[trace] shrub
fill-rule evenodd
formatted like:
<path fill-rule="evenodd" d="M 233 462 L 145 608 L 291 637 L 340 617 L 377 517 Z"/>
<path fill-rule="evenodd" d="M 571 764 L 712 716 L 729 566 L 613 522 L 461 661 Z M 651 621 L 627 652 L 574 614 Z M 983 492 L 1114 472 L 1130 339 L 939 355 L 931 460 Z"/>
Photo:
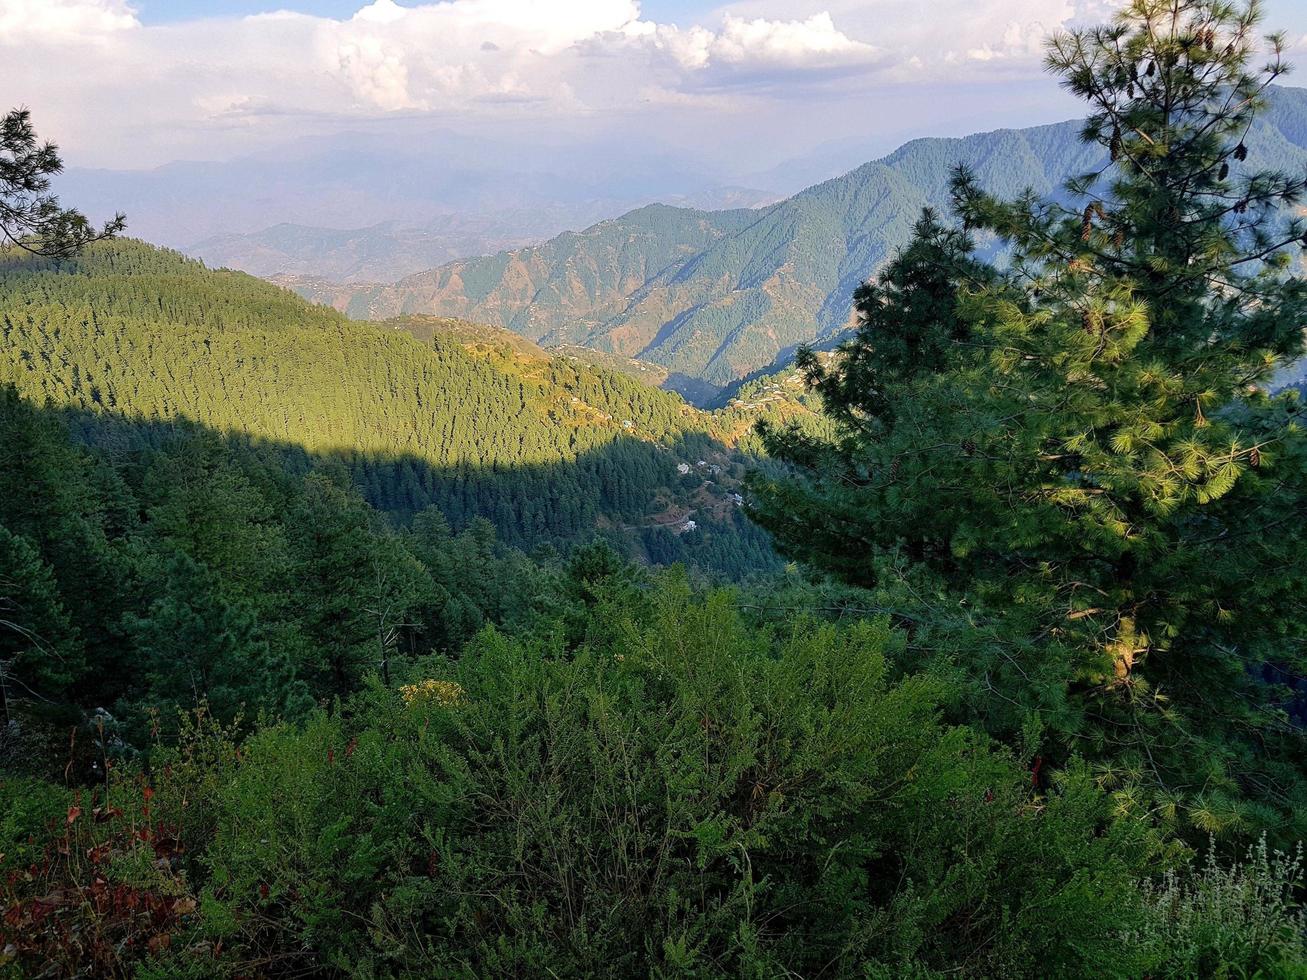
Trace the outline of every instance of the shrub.
<path fill-rule="evenodd" d="M 729 592 L 695 596 L 682 581 L 668 577 L 651 590 L 596 591 L 581 647 L 569 649 L 564 628 L 514 638 L 486 628 L 457 659 L 431 657 L 390 690 L 377 682 L 353 700 L 293 724 L 262 724 L 242 742 L 202 711 L 183 724 L 177 745 L 153 752 L 148 772 L 117 769 L 99 795 L 37 794 L 5 824 L 7 840 L 43 819 L 50 826 L 38 858 L 28 868 L 5 863 L 3 948 L 15 975 L 258 976 L 922 976 L 1302 976 L 1301 862 L 1258 849 L 1232 868 L 1210 861 L 1189 878 L 1180 873 L 1184 852 L 1117 808 L 1077 763 L 1046 781 L 1040 765 L 940 717 L 953 692 L 938 678 L 896 675 L 885 659 L 891 632 L 882 622 L 824 623 L 805 618 L 747 622 Z"/>
<path fill-rule="evenodd" d="M 5 909 L 0 929 L 0 970 L 12 970 L 12 976 L 120 976 L 130 974 L 129 963 L 168 950 L 175 938 L 190 932 L 197 905 L 177 864 L 181 848 L 176 827 L 159 817 L 149 805 L 154 792 L 142 781 L 126 781 L 106 795 L 99 789 L 67 793 L 67 809 L 48 823 L 40 853 L 25 853 L 26 861 L 4 860 L 0 895 Z"/>
<path fill-rule="evenodd" d="M 269 728 L 246 742 L 241 763 L 218 797 L 204 908 L 229 948 L 262 963 L 280 949 L 285 970 L 330 968 L 373 975 L 852 974 L 952 969 L 979 975 L 1130 971 L 1135 963 L 1118 938 L 1141 906 L 1132 879 L 1159 859 L 1156 843 L 1131 823 L 1114 821 L 1088 777 L 1072 771 L 1046 792 L 1038 791 L 1024 765 L 967 729 L 944 727 L 935 717 L 942 690 L 926 678 L 887 681 L 885 625 L 836 626 L 799 619 L 776 631 L 746 627 L 727 593 L 697 599 L 673 582 L 644 603 L 597 611 L 610 624 L 574 653 L 550 639 L 512 639 L 487 629 L 457 660 L 423 663 L 419 677 L 449 679 L 462 693 L 458 699 L 406 698 L 377 687 L 353 706 L 349 719 L 320 717 L 306 726 Z"/>
<path fill-rule="evenodd" d="M 1307 977 L 1307 912 L 1297 900 L 1304 886 L 1302 845 L 1292 854 L 1269 850 L 1264 837 L 1248 850 L 1245 860 L 1222 864 L 1213 846 L 1203 864 L 1186 877 L 1168 871 L 1159 881 L 1144 886 L 1145 915 L 1127 940 L 1145 949 L 1155 977 Z"/>

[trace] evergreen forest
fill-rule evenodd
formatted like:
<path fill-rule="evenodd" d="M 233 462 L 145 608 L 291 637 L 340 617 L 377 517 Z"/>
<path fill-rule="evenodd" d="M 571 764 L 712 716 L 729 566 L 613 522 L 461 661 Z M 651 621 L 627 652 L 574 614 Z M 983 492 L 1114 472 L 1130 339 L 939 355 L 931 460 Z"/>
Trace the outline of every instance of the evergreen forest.
<path fill-rule="evenodd" d="M 851 291 L 850 326 L 738 379 L 704 409 L 654 385 L 667 377 L 608 348 L 548 350 L 502 327 L 411 313 L 364 323 L 266 282 L 124 237 L 121 215 L 98 229 L 49 193 L 62 162 L 17 109 L 0 130 L 0 431 L 0 977 L 263 978 L 340 977 L 1307 978 L 1307 431 L 1301 383 L 1307 316 L 1307 166 L 1281 166 L 1256 141 L 1283 103 L 1284 38 L 1267 32 L 1256 0 L 1129 0 L 1112 20 L 1047 39 L 1048 74 L 1084 103 L 1072 176 L 1057 190 L 996 185 L 967 164 L 928 160 L 947 201 L 896 217 L 911 233 Z M 748 216 L 725 211 L 720 222 L 690 221 L 701 247 L 733 238 Z M 646 270 L 672 253 L 634 240 L 623 259 Z"/>

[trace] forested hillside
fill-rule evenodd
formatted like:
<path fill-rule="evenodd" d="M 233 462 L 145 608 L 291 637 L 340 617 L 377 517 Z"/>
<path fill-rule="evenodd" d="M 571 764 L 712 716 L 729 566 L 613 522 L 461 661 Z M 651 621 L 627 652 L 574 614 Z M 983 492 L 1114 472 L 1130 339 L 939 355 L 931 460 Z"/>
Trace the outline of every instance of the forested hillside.
<path fill-rule="evenodd" d="M 650 209 L 538 248 L 439 272 L 439 296 L 509 318 L 498 326 L 378 305 L 367 323 L 254 278 L 121 238 L 121 216 L 97 227 L 50 191 L 63 160 L 19 108 L 0 118 L 0 284 L 0 979 L 249 980 L 650 977 L 965 980 L 1303 980 L 1307 975 L 1307 435 L 1302 366 L 1307 347 L 1307 128 L 1303 93 L 1266 92 L 1290 67 L 1253 0 L 1128 0 L 1111 24 L 1055 34 L 1045 65 L 1088 108 L 1083 124 L 918 144 L 758 215 Z M 729 383 L 705 411 L 641 379 L 694 368 Z M 898 236 L 907 242 L 841 309 L 838 299 Z M 627 346 L 594 355 L 537 339 Z M 819 336 L 778 367 L 777 350 Z"/>
<path fill-rule="evenodd" d="M 642 557 L 651 546 L 661 561 L 683 559 L 737 575 L 767 567 L 773 559 L 761 533 L 738 515 L 731 492 L 743 469 L 718 420 L 690 408 L 680 398 L 613 372 L 543 352 L 515 335 L 452 321 L 409 319 L 383 325 L 359 324 L 244 274 L 209 270 L 192 260 L 131 241 L 95 246 L 78 258 L 60 261 L 11 254 L 0 259 L 0 377 L 31 402 L 64 409 L 80 439 L 93 446 L 134 449 L 156 447 L 189 422 L 291 460 L 300 471 L 329 460 L 346 468 L 372 505 L 405 519 L 434 504 L 460 529 L 478 516 L 490 519 L 506 542 L 526 546 L 605 534 L 630 553 Z"/>
<path fill-rule="evenodd" d="M 1057 195 L 1066 179 L 1103 163 L 1104 149 L 1078 140 L 1078 121 L 1018 130 L 1002 130 L 959 139 L 917 139 L 885 157 L 758 212 L 692 212 L 663 207 L 647 208 L 532 248 L 458 262 L 384 286 L 350 287 L 309 279 L 286 280 L 297 292 L 362 317 L 383 318 L 407 311 L 459 316 L 505 326 L 541 343 L 577 343 L 662 365 L 672 375 L 701 379 L 720 387 L 765 367 L 800 344 L 827 337 L 847 326 L 853 291 L 907 241 L 921 207 L 949 208 L 948 180 L 951 167 L 966 162 L 984 184 L 1009 197 L 1029 189 L 1039 196 Z M 1276 88 L 1271 109 L 1248 136 L 1249 159 L 1258 165 L 1291 171 L 1307 164 L 1307 89 Z"/>

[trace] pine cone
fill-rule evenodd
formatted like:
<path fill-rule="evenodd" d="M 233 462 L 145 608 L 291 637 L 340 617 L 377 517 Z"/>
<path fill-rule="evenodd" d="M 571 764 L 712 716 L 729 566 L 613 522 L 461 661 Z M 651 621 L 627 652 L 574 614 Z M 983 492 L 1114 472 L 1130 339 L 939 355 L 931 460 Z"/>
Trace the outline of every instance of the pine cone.
<path fill-rule="evenodd" d="M 1230 169 L 1228 163 L 1222 163 L 1218 173 L 1218 180 L 1223 181 L 1228 177 Z"/>
<path fill-rule="evenodd" d="M 970 456 L 976 451 L 976 445 L 974 441 L 968 438 L 962 442 L 961 447 L 965 455 Z"/>
<path fill-rule="evenodd" d="M 1247 149 L 1243 142 L 1239 143 L 1233 151 L 1233 155 L 1236 160 L 1241 161 L 1245 160 L 1247 156 Z"/>
<path fill-rule="evenodd" d="M 1249 454 L 1249 465 L 1253 468 L 1259 468 L 1261 461 L 1261 456 L 1258 448 L 1254 447 Z"/>

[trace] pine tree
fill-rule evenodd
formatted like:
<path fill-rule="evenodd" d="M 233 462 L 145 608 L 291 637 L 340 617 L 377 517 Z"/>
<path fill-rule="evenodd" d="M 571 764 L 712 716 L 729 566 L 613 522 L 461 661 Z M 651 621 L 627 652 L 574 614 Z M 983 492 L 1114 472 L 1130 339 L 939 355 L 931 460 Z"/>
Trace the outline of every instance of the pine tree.
<path fill-rule="evenodd" d="M 51 176 L 60 173 L 64 166 L 54 143 L 38 143 L 28 110 L 19 108 L 0 117 L 0 245 L 11 244 L 26 251 L 45 256 L 64 256 L 74 254 L 90 242 L 115 236 L 125 228 L 125 218 L 120 213 L 97 231 L 79 211 L 61 207 L 56 197 L 49 193 Z"/>
<path fill-rule="evenodd" d="M 27 703 L 52 704 L 66 696 L 71 685 L 85 668 L 75 630 L 63 608 L 53 572 L 42 560 L 35 546 L 21 536 L 12 533 L 0 523 L 0 720 L 7 724 L 13 719 L 15 704 Z"/>
<path fill-rule="evenodd" d="M 187 709 L 203 703 L 217 718 L 228 722 L 243 712 L 253 718 L 261 709 L 277 715 L 300 708 L 306 696 L 287 658 L 259 637 L 259 625 L 252 608 L 246 601 L 225 599 L 216 574 L 181 551 L 159 558 L 158 567 L 152 570 L 155 597 L 144 615 L 127 614 L 123 623 L 139 654 L 139 667 L 144 679 L 143 701 L 158 708 L 179 705 Z"/>
<path fill-rule="evenodd" d="M 954 174 L 954 199 L 965 229 L 997 234 L 1010 252 L 1010 265 L 978 275 L 970 242 L 925 220 L 913 244 L 859 300 L 860 330 L 831 368 L 807 354 L 802 363 L 839 430 L 832 441 L 765 432 L 770 450 L 798 467 L 798 477 L 757 480 L 754 512 L 788 553 L 853 582 L 882 588 L 917 634 L 910 648 L 959 663 L 971 681 L 974 712 L 998 732 L 1051 726 L 1043 754 L 1086 753 L 1126 807 L 1148 805 L 1207 830 L 1246 823 L 1303 829 L 1306 744 L 1284 715 L 1286 692 L 1265 679 L 1278 671 L 1303 674 L 1307 459 L 1298 401 L 1265 391 L 1274 369 L 1302 353 L 1307 287 L 1291 270 L 1305 224 L 1292 213 L 1307 186 L 1303 177 L 1253 169 L 1246 162 L 1267 87 L 1286 71 L 1278 35 L 1264 39 L 1270 61 L 1257 70 L 1259 7 L 1212 0 L 1134 0 L 1110 26 L 1059 35 L 1049 43 L 1048 67 L 1091 106 L 1082 137 L 1103 147 L 1103 167 L 1070 181 L 1066 202 L 994 199 L 964 169 Z"/>

